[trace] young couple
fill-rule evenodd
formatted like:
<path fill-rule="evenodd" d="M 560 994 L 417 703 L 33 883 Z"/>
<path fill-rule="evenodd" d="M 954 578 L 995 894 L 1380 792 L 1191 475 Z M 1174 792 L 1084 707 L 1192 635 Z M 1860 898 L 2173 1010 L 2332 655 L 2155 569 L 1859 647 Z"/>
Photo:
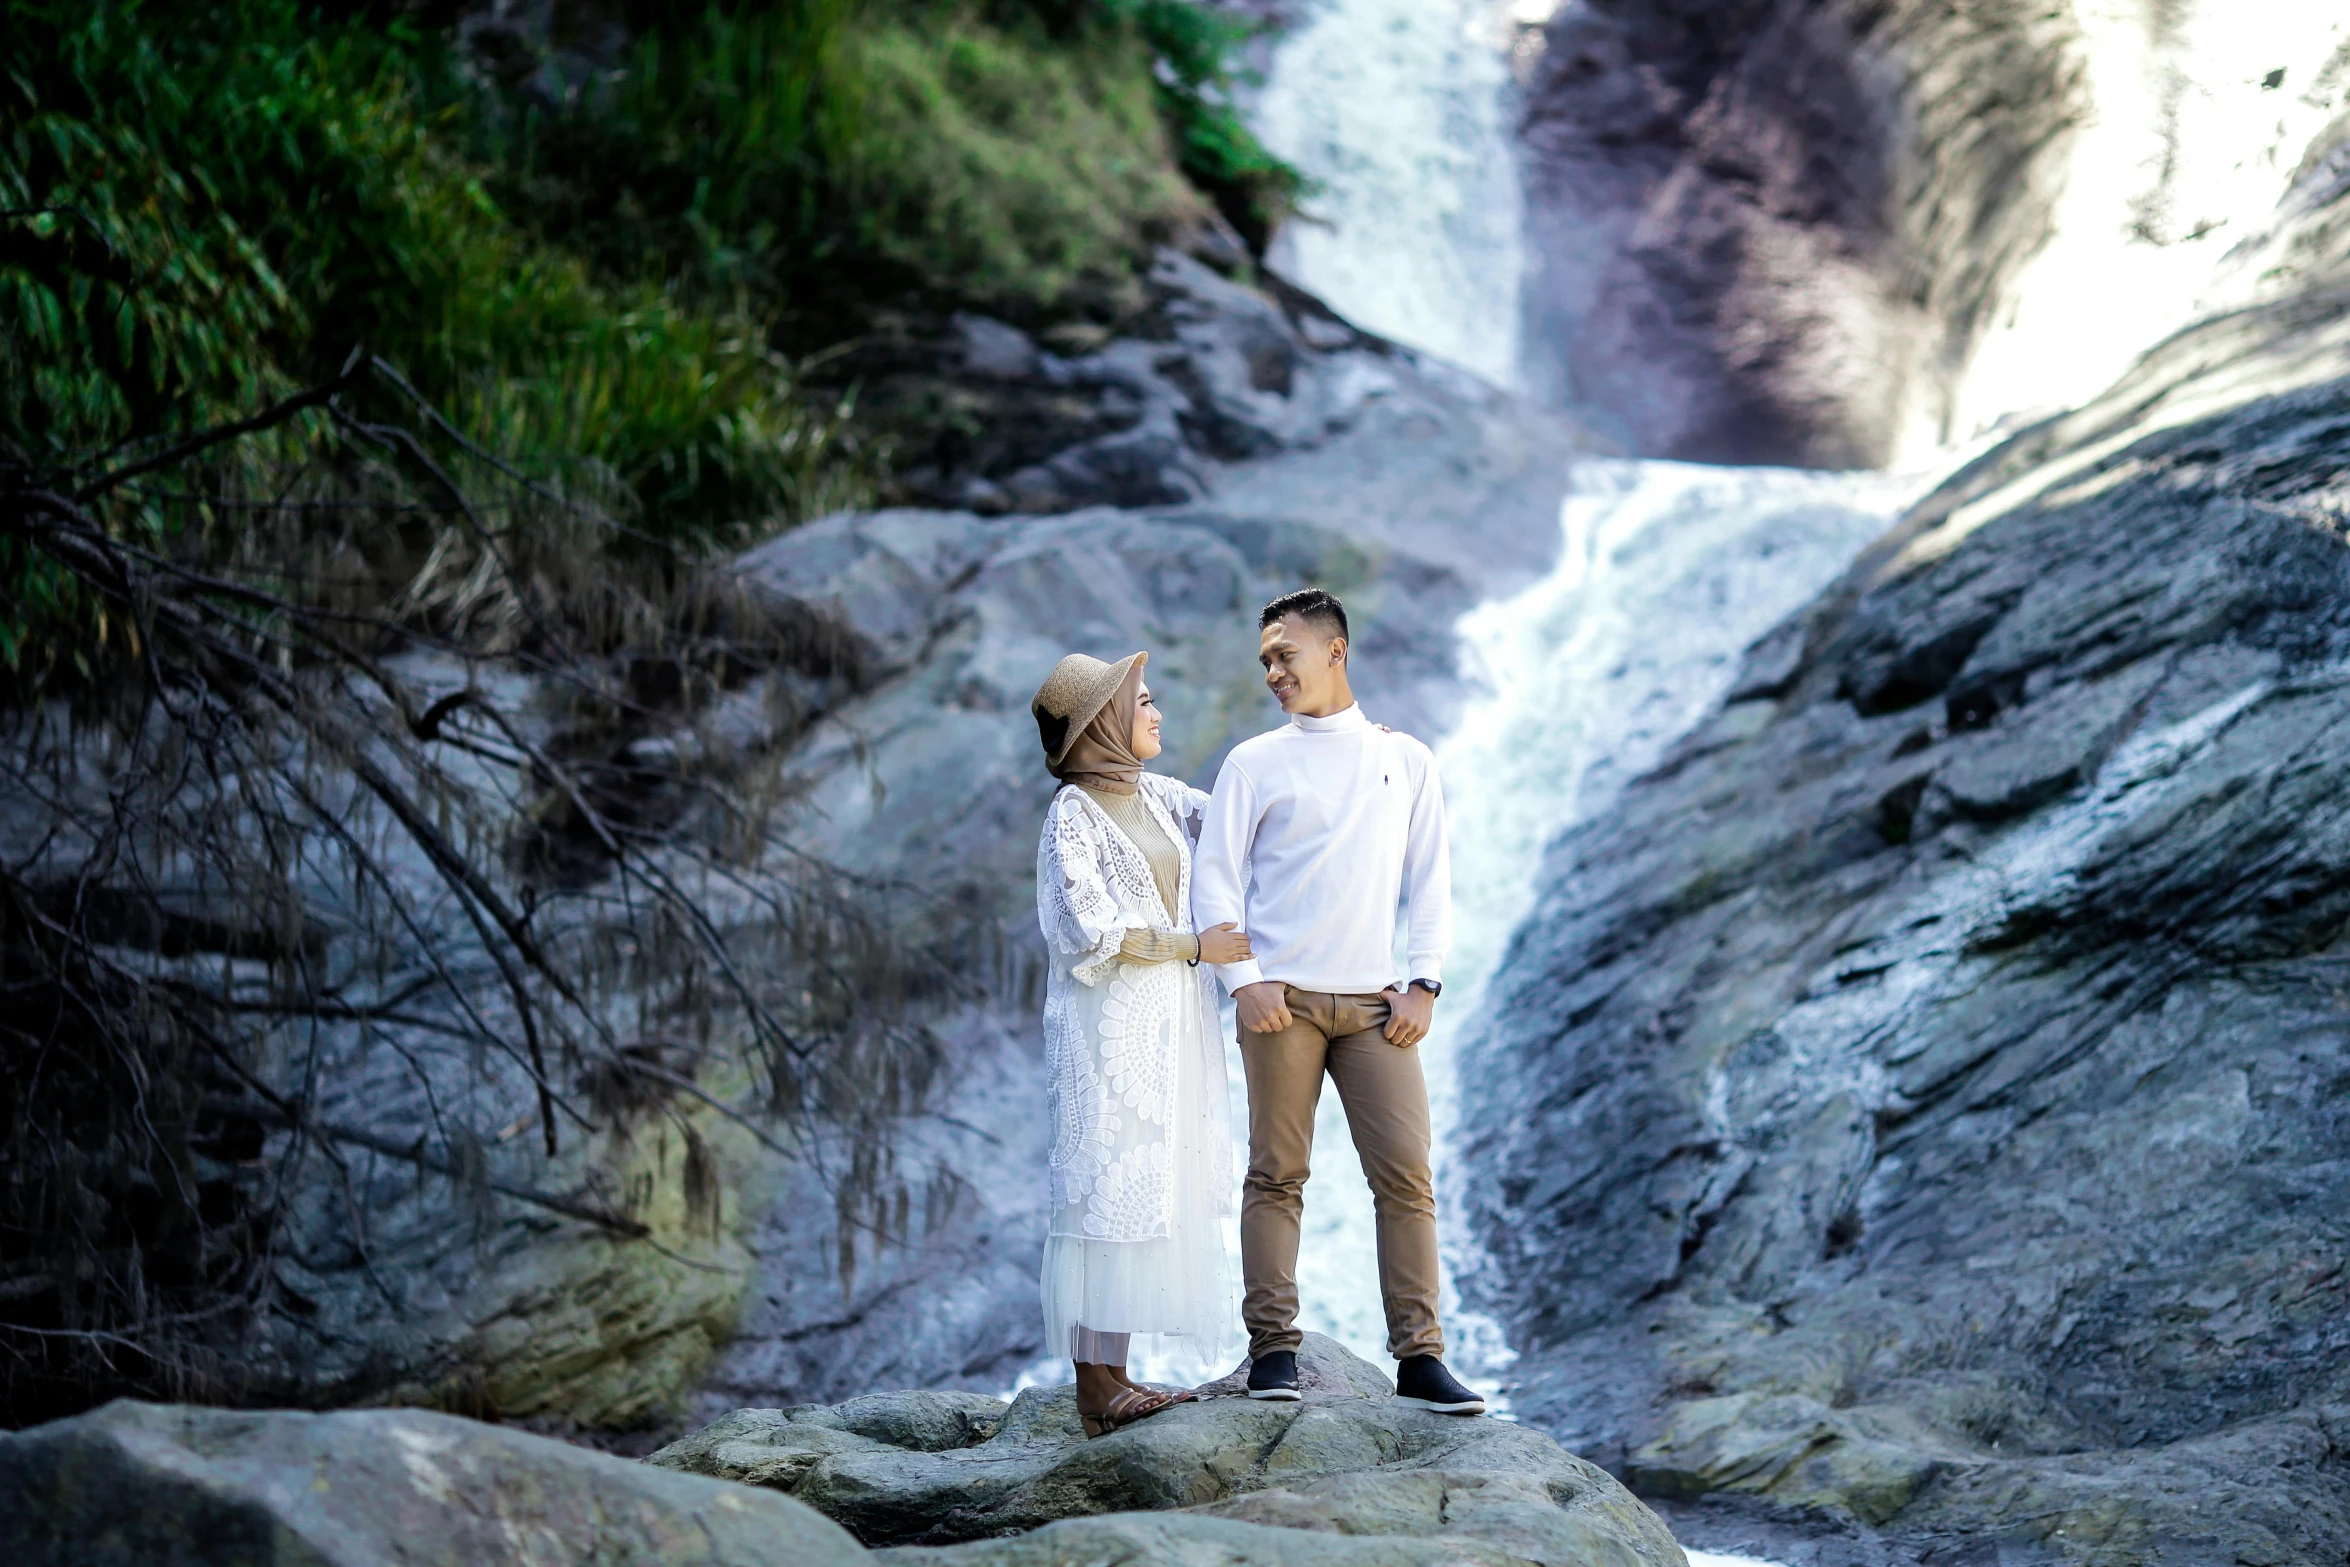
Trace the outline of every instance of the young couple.
<path fill-rule="evenodd" d="M 1033 700 L 1048 769 L 1063 783 L 1048 812 L 1038 851 L 1038 915 L 1051 955 L 1044 1020 L 1051 1097 L 1053 1214 L 1040 1283 L 1048 1338 L 1075 1362 L 1078 1408 L 1095 1436 L 1195 1397 L 1143 1387 L 1125 1373 L 1133 1335 L 1181 1335 L 1212 1347 L 1224 1337 L 1232 1305 L 1220 1220 L 1231 1209 L 1227 1091 L 1213 974 L 1235 997 L 1248 1090 L 1250 1147 L 1240 1219 L 1252 1398 L 1299 1399 L 1296 1259 L 1321 1076 L 1336 1083 L 1375 1203 L 1379 1276 L 1399 1397 L 1447 1414 L 1483 1414 L 1484 1402 L 1443 1366 L 1429 1113 L 1416 1047 L 1430 1027 L 1449 930 L 1449 872 L 1440 786 L 1429 748 L 1366 720 L 1349 689 L 1346 613 L 1330 593 L 1307 589 L 1275 600 L 1259 616 L 1265 681 L 1291 722 L 1233 748 L 1210 795 L 1144 769 L 1162 745 L 1142 652 L 1113 664 L 1074 653 L 1060 662 Z M 1407 963 L 1398 975 L 1393 935 L 1399 902 L 1407 908 Z"/>

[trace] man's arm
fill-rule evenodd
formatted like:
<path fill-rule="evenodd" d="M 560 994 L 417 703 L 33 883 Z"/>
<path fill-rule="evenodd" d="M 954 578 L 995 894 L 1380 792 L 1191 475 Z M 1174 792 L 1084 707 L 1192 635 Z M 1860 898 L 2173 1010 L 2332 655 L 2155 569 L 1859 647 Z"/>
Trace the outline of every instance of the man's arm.
<path fill-rule="evenodd" d="M 1418 765 L 1411 769 L 1415 785 L 1407 836 L 1404 870 L 1406 886 L 1408 978 L 1439 981 L 1450 934 L 1450 876 L 1441 787 L 1431 753 L 1413 743 Z M 1399 994 L 1394 992 L 1384 1036 L 1399 1047 L 1413 1046 L 1426 1036 L 1432 1023 L 1435 998 L 1429 991 L 1408 985 Z"/>
<path fill-rule="evenodd" d="M 1408 830 L 1404 869 L 1407 916 L 1407 978 L 1439 981 L 1451 934 L 1451 888 L 1448 845 L 1441 784 L 1432 754 L 1412 741 L 1420 756 Z"/>
<path fill-rule="evenodd" d="M 1227 758 L 1206 806 L 1193 866 L 1192 909 L 1194 930 L 1206 930 L 1228 922 L 1247 930 L 1245 872 L 1257 822 L 1257 803 L 1252 781 Z M 1262 981 L 1263 977 L 1254 959 L 1221 966 L 1217 974 L 1229 991 Z"/>

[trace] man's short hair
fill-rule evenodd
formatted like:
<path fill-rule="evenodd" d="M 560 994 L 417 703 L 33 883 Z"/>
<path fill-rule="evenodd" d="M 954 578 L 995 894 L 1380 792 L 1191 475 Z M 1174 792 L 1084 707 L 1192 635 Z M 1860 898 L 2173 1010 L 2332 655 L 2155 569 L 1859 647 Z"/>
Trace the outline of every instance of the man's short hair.
<path fill-rule="evenodd" d="M 1293 614 L 1332 635 L 1351 640 L 1346 611 L 1337 596 L 1318 588 L 1306 588 L 1279 596 L 1266 605 L 1260 613 L 1260 631 Z"/>

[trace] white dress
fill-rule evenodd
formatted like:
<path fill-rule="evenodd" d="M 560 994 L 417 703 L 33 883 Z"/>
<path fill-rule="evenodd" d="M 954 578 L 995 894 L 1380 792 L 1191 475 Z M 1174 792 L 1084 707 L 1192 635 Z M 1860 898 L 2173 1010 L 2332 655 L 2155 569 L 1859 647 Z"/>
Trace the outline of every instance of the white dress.
<path fill-rule="evenodd" d="M 1050 958 L 1044 1017 L 1052 1138 L 1050 1165 L 1052 1215 L 1040 1280 L 1049 1354 L 1070 1355 L 1074 1329 L 1178 1338 L 1183 1343 L 1140 1341 L 1139 1352 L 1188 1350 L 1201 1360 L 1223 1355 L 1237 1338 L 1236 1312 L 1223 1221 L 1232 1210 L 1234 1185 L 1225 1062 L 1212 970 L 1180 961 L 1143 964 L 1119 956 L 1130 929 L 1188 930 L 1193 846 L 1208 796 L 1177 781 L 1145 773 L 1139 793 L 1177 850 L 1181 873 L 1172 921 L 1142 851 L 1077 787 L 1063 786 L 1049 808 L 1038 851 L 1038 910 Z"/>

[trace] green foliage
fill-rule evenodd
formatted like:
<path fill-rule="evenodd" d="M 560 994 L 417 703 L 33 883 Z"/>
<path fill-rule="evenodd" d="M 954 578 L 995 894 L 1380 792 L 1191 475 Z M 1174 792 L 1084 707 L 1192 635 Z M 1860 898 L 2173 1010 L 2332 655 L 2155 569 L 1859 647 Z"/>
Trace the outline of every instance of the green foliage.
<path fill-rule="evenodd" d="M 658 274 L 707 298 L 740 298 L 796 314 L 813 340 L 862 300 L 913 287 L 1015 309 L 1053 305 L 1079 280 L 1125 274 L 1153 240 L 1199 210 L 1170 141 L 1169 92 L 1156 81 L 1150 43 L 1130 19 L 1091 0 L 990 14 L 962 3 L 849 4 L 847 0 L 789 0 L 763 9 L 711 6 L 645 36 L 607 80 L 583 83 L 561 109 L 474 103 L 474 131 L 502 201 L 543 233 L 562 236 L 614 276 Z M 1220 58 L 1185 65 L 1222 83 Z M 1246 35 L 1217 31 L 1220 45 Z"/>
<path fill-rule="evenodd" d="M 949 10 L 853 33 L 845 50 L 860 134 L 839 152 L 839 178 L 866 248 L 927 280 L 953 279 L 981 300 L 1022 299 L 1050 304 L 1080 278 L 1119 270 L 1147 241 L 1197 211 L 1197 200 L 1176 173 L 1154 105 L 1149 57 L 1123 29 L 1096 29 L 1054 50 Z"/>
<path fill-rule="evenodd" d="M 10 224 L 0 255 L 0 438 L 49 459 L 209 423 L 332 370 L 358 344 L 403 366 L 427 396 L 526 465 L 553 476 L 585 467 L 612 478 L 645 527 L 688 538 L 794 501 L 831 420 L 794 401 L 788 369 L 768 351 L 758 322 L 684 305 L 653 282 L 604 282 L 583 259 L 508 222 L 473 170 L 453 156 L 417 108 L 414 52 L 403 38 L 307 17 L 289 0 L 164 7 L 123 0 L 11 0 L 0 185 L 10 208 L 49 210 Z"/>
<path fill-rule="evenodd" d="M 610 277 L 668 279 L 706 298 L 783 300 L 839 263 L 841 246 L 826 199 L 828 165 L 856 133 L 837 92 L 841 33 L 858 9 L 852 0 L 786 0 L 769 7 L 740 11 L 711 6 L 647 33 L 607 77 L 578 84 L 571 103 L 550 108 L 452 79 L 441 84 L 501 202 L 535 230 L 590 258 Z"/>
<path fill-rule="evenodd" d="M 1264 147 L 1233 106 L 1232 91 L 1242 78 L 1235 61 L 1241 49 L 1265 27 L 1264 23 L 1189 0 L 1104 0 L 1113 14 L 1132 19 L 1157 61 L 1156 89 L 1186 174 L 1213 197 L 1227 216 L 1259 250 L 1309 190 L 1304 176 Z"/>

